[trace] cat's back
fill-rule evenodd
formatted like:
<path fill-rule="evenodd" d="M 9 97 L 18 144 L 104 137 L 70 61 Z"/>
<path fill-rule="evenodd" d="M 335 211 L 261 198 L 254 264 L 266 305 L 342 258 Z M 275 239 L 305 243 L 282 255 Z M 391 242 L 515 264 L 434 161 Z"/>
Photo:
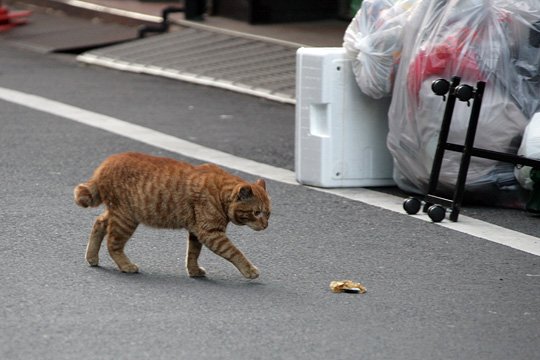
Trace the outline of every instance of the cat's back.
<path fill-rule="evenodd" d="M 142 171 L 154 171 L 160 168 L 171 167 L 187 167 L 192 168 L 191 164 L 184 163 L 174 159 L 170 158 L 155 156 L 147 154 L 135 152 L 126 152 L 124 153 L 114 154 L 105 159 L 101 165 L 101 167 L 120 169 L 128 169 Z"/>
<path fill-rule="evenodd" d="M 168 173 L 176 173 L 190 171 L 194 166 L 169 158 L 155 156 L 134 152 L 127 152 L 109 156 L 108 158 L 104 160 L 100 166 L 96 169 L 95 176 L 103 179 L 105 177 L 112 178 L 116 177 L 123 180 L 141 180 L 151 178 L 157 174 L 165 175 Z"/>
<path fill-rule="evenodd" d="M 139 153 L 130 152 L 110 156 L 96 169 L 93 179 L 97 184 L 100 196 L 110 210 L 120 211 L 138 222 L 153 226 L 164 227 L 183 227 L 191 213 L 191 196 L 188 184 L 190 175 L 193 171 L 193 165 L 172 159 Z"/>
<path fill-rule="evenodd" d="M 96 170 L 93 176 L 102 194 L 104 199 L 111 198 L 131 198 L 135 196 L 141 200 L 145 200 L 161 191 L 179 189 L 193 168 L 191 164 L 186 163 L 173 159 L 132 152 L 112 155 L 103 161 L 103 162 Z"/>

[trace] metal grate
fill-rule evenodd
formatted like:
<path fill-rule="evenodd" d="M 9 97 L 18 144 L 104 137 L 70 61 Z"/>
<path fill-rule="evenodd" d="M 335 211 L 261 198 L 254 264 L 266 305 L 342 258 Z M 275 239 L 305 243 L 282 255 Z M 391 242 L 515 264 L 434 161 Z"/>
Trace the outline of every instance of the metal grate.
<path fill-rule="evenodd" d="M 201 84 L 214 86 L 259 96 L 283 102 L 294 103 L 295 91 L 295 67 L 297 47 L 285 45 L 257 39 L 246 38 L 202 29 L 188 28 L 182 30 L 133 41 L 131 42 L 90 51 L 78 56 L 79 61 L 123 70 L 167 77 Z"/>

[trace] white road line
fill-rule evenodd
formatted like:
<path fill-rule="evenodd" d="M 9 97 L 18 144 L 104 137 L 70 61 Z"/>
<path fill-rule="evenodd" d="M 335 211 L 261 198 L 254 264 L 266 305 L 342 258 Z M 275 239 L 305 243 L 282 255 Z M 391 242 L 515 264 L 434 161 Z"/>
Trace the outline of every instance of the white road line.
<path fill-rule="evenodd" d="M 51 114 L 135 140 L 188 157 L 217 164 L 222 166 L 291 185 L 297 185 L 294 172 L 284 169 L 260 163 L 202 146 L 147 128 L 111 117 L 38 96 L 0 87 L 0 99 Z M 500 244 L 532 254 L 540 256 L 540 238 L 532 236 L 465 216 L 460 215 L 458 222 L 443 221 L 437 225 Z M 363 188 L 333 189 L 312 188 L 312 189 L 382 208 L 407 216 L 404 212 L 401 198 Z M 412 216 L 415 218 L 430 221 L 428 217 L 424 214 Z"/>
<path fill-rule="evenodd" d="M 0 99 L 71 120 L 151 145 L 160 148 L 206 162 L 212 162 L 222 166 L 289 184 L 297 184 L 293 173 L 288 170 L 264 164 L 251 160 L 242 158 L 223 152 L 202 146 L 144 127 L 101 114 L 93 112 L 42 97 L 0 87 Z"/>

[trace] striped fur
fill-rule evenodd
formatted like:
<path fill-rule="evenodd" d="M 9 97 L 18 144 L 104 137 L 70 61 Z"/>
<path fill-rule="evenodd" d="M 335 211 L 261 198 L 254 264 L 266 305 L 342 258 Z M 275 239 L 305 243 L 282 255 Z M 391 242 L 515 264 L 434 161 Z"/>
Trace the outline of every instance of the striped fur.
<path fill-rule="evenodd" d="M 188 231 L 186 262 L 186 270 L 191 277 L 205 276 L 205 270 L 198 265 L 198 258 L 203 245 L 234 264 L 246 278 L 255 279 L 259 274 L 258 269 L 234 246 L 225 233 L 228 222 L 238 225 L 246 225 L 257 231 L 265 229 L 268 225 L 271 207 L 264 180 L 260 179 L 253 183 L 249 183 L 211 164 L 195 166 L 169 158 L 157 157 L 139 153 L 124 153 L 111 156 L 100 165 L 88 181 L 75 187 L 74 192 L 75 203 L 83 207 L 96 207 L 103 203 L 106 209 L 95 221 L 87 246 L 86 259 L 91 266 L 97 266 L 99 262 L 98 253 L 103 240 L 107 235 L 107 247 L 110 255 L 122 272 L 138 272 L 138 267 L 130 261 L 124 252 L 125 245 L 139 224 L 160 228 L 178 229 L 183 228 Z"/>

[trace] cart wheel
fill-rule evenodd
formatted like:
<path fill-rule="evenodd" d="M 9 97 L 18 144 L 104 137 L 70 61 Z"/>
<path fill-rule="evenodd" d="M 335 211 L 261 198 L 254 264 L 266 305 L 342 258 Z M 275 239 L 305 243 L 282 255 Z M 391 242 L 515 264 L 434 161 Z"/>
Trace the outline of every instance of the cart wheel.
<path fill-rule="evenodd" d="M 421 205 L 421 201 L 416 198 L 412 197 L 405 199 L 403 203 L 403 207 L 407 214 L 412 215 L 416 214 L 419 212 Z"/>
<path fill-rule="evenodd" d="M 441 222 L 445 217 L 446 212 L 445 208 L 439 205 L 433 205 L 428 208 L 428 209 L 427 213 L 433 222 Z"/>
<path fill-rule="evenodd" d="M 431 85 L 432 90 L 435 94 L 439 96 L 443 96 L 447 94 L 449 92 L 450 86 L 450 82 L 444 79 L 439 79 L 432 82 L 432 87 Z"/>

